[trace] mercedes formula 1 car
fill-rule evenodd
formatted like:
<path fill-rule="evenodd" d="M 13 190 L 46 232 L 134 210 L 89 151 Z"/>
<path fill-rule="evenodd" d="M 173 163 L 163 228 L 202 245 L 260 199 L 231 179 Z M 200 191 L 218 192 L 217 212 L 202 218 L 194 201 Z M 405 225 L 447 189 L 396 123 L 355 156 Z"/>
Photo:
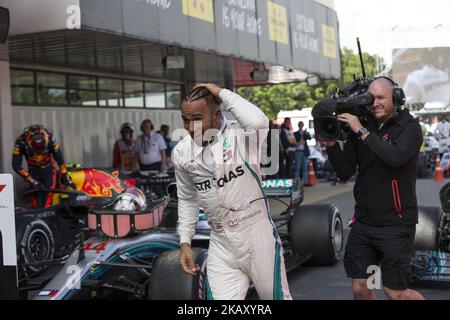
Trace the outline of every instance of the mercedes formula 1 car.
<path fill-rule="evenodd" d="M 416 229 L 415 246 L 415 255 L 412 260 L 413 280 L 450 281 L 450 182 L 440 190 L 440 195 L 441 207 L 419 207 L 419 222 Z"/>
<path fill-rule="evenodd" d="M 112 298 L 143 299 L 202 299 L 206 297 L 204 283 L 207 276 L 206 263 L 210 229 L 204 213 L 200 212 L 195 235 L 192 242 L 196 263 L 201 266 L 201 271 L 194 277 L 185 274 L 178 263 L 179 250 L 179 239 L 176 232 L 177 210 L 176 185 L 172 183 L 168 188 L 169 197 L 148 202 L 145 208 L 135 211 L 123 211 L 114 206 L 89 210 L 88 217 L 89 235 L 67 259 L 56 274 L 43 287 L 36 295 L 36 299 L 108 299 Z M 304 263 L 312 265 L 332 265 L 340 260 L 343 249 L 343 224 L 338 210 L 334 205 L 300 206 L 303 199 L 303 186 L 300 180 L 270 180 L 263 183 L 270 205 L 272 218 L 283 242 L 286 266 L 288 272 Z"/>

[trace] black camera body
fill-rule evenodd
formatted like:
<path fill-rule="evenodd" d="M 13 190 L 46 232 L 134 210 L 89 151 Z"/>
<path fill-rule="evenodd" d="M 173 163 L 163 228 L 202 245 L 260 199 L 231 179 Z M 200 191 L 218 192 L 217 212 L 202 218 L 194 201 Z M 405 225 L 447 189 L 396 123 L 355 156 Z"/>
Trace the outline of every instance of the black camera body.
<path fill-rule="evenodd" d="M 319 102 L 313 109 L 312 113 L 314 120 L 314 126 L 316 138 L 321 141 L 329 141 L 344 140 L 349 128 L 338 120 L 337 116 L 344 113 L 348 113 L 358 117 L 362 122 L 366 123 L 372 120 L 373 116 L 370 109 L 374 102 L 374 96 L 367 91 L 371 81 L 370 79 L 360 79 L 355 81 L 344 90 L 338 88 L 333 98 L 326 98 Z"/>
<path fill-rule="evenodd" d="M 348 113 L 358 117 L 362 125 L 369 129 L 373 129 L 376 125 L 376 120 L 371 110 L 374 101 L 374 97 L 368 90 L 371 83 L 379 78 L 383 78 L 390 82 L 393 86 L 392 97 L 393 103 L 395 107 L 401 107 L 406 101 L 404 91 L 390 78 L 383 76 L 370 79 L 366 75 L 362 52 L 359 38 L 357 38 L 357 43 L 362 72 L 362 78 L 358 80 L 354 74 L 354 80 L 345 90 L 337 89 L 333 98 L 328 98 L 324 99 L 314 106 L 312 113 L 314 120 L 314 126 L 316 139 L 320 141 L 330 141 L 345 140 L 347 136 L 351 131 L 347 124 L 340 122 L 337 118 L 338 114 Z"/>

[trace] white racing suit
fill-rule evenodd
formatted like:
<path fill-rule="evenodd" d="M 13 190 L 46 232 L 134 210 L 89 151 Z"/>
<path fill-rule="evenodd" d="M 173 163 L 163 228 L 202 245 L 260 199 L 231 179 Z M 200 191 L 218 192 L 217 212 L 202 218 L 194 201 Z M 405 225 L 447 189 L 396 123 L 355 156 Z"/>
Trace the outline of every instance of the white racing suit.
<path fill-rule="evenodd" d="M 260 170 L 261 146 L 267 136 L 268 128 L 268 120 L 261 110 L 238 95 L 223 88 L 219 94 L 223 102 L 223 110 L 230 112 L 236 119 L 237 123 L 224 122 L 221 129 L 206 147 L 197 147 L 190 136 L 185 137 L 174 149 L 173 154 L 178 195 L 179 234 L 181 243 L 190 243 L 194 234 L 200 208 L 204 208 L 211 230 L 211 236 L 207 264 L 207 286 L 209 299 L 225 300 L 236 299 L 241 300 L 245 299 L 251 281 L 254 285 L 260 298 L 264 300 L 273 300 L 292 299 L 289 291 L 284 262 L 282 244 L 268 211 L 268 203 L 261 185 Z M 246 149 L 245 138 L 250 140 Z"/>

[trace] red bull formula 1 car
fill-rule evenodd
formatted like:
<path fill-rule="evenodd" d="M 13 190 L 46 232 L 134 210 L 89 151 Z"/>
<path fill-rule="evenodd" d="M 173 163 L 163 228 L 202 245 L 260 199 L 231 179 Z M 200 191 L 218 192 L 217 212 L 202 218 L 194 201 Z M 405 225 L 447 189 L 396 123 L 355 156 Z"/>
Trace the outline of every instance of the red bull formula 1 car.
<path fill-rule="evenodd" d="M 71 254 L 80 240 L 82 230 L 86 229 L 86 221 L 89 208 L 96 206 L 101 206 L 109 202 L 122 192 L 126 186 L 114 173 L 105 170 L 89 169 L 77 169 L 69 173 L 78 190 L 46 190 L 42 191 L 32 190 L 25 191 L 15 211 L 16 219 L 16 228 L 17 250 L 20 286 L 24 289 L 40 285 L 29 280 L 34 279 L 48 266 L 58 262 L 66 256 Z M 35 208 L 32 204 L 32 199 L 37 192 L 50 192 L 52 196 L 52 204 L 45 208 Z"/>
<path fill-rule="evenodd" d="M 157 198 L 151 188 L 151 184 L 166 183 L 174 180 L 169 176 L 150 176 L 142 174 L 131 178 L 119 179 L 117 172 L 101 169 L 70 168 L 69 174 L 76 187 L 76 190 L 46 190 L 42 191 L 28 190 L 22 195 L 21 204 L 16 207 L 16 233 L 20 288 L 24 292 L 43 285 L 39 277 L 48 267 L 61 262 L 79 245 L 83 232 L 86 232 L 88 225 L 87 219 L 90 208 L 102 207 L 110 203 L 129 186 L 137 186 L 145 188 L 148 198 Z M 34 208 L 31 200 L 36 192 L 50 192 L 53 196 L 51 206 L 44 208 Z"/>

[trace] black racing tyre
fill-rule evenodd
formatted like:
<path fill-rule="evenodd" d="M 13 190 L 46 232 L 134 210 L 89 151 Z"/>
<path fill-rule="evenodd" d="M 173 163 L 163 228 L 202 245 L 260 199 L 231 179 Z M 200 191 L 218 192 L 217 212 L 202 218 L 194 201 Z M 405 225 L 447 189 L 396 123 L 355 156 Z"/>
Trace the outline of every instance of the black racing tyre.
<path fill-rule="evenodd" d="M 416 231 L 414 243 L 414 250 L 418 251 L 435 250 L 439 250 L 441 242 L 439 230 L 442 225 L 444 217 L 442 209 L 438 207 L 426 207 L 420 206 L 419 209 L 418 219 L 418 223 L 416 226 Z"/>
<path fill-rule="evenodd" d="M 179 263 L 180 250 L 170 250 L 160 255 L 153 264 L 148 291 L 148 298 L 151 300 L 199 300 L 206 299 L 205 294 L 205 283 L 207 250 L 202 248 L 192 248 L 193 256 L 195 263 L 201 266 L 201 271 L 194 277 L 184 272 Z"/>
<path fill-rule="evenodd" d="M 297 208 L 290 222 L 290 244 L 293 252 L 299 255 L 306 255 L 310 254 L 311 258 L 305 263 L 308 265 L 321 266 L 332 265 L 336 264 L 341 258 L 343 250 L 343 223 L 337 207 L 333 205 L 304 205 Z"/>
<path fill-rule="evenodd" d="M 19 221 L 17 225 L 17 233 L 16 238 L 17 242 L 18 262 L 19 266 L 26 264 L 30 264 L 42 262 L 54 259 L 55 247 L 55 243 L 54 236 L 49 226 L 43 220 L 35 218 L 25 219 Z M 34 266 L 26 266 L 25 269 L 35 272 L 41 270 L 44 266 Z"/>

